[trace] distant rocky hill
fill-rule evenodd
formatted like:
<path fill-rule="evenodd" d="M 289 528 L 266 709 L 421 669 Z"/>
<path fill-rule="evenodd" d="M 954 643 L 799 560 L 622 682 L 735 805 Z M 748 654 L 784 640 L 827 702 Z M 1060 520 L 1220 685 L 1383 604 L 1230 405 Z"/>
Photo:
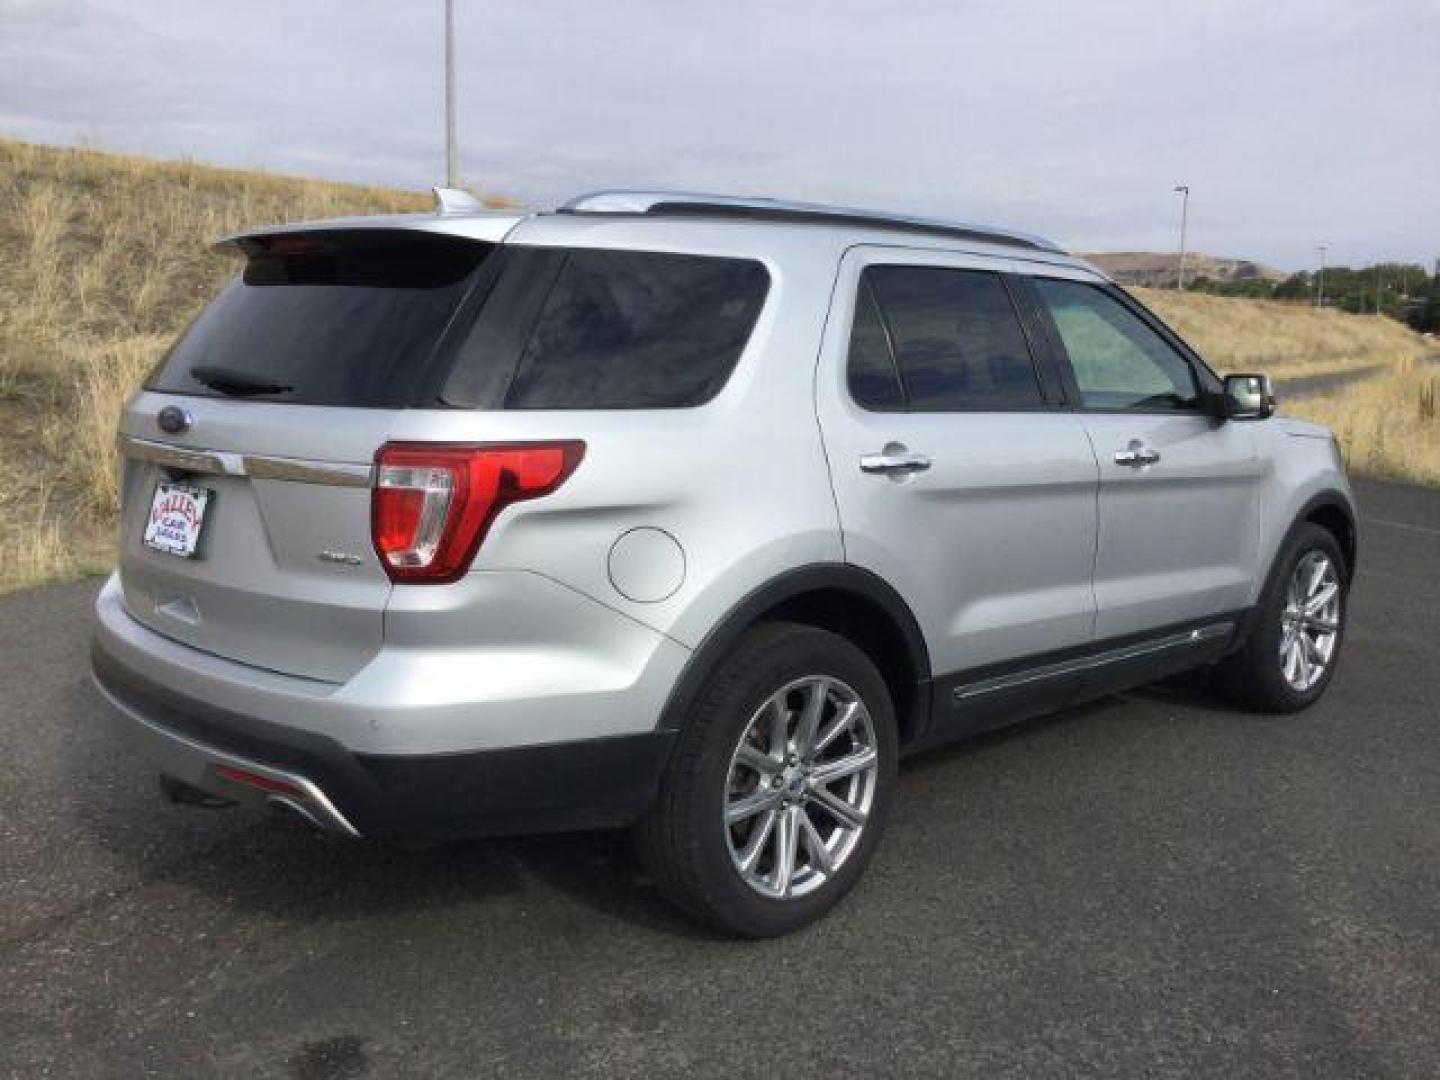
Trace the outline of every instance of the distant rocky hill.
<path fill-rule="evenodd" d="M 1120 284 L 1159 288 L 1175 285 L 1177 257 L 1175 253 L 1132 252 L 1113 252 L 1109 253 L 1089 253 L 1082 256 L 1106 272 Z M 1264 279 L 1279 282 L 1288 276 L 1283 272 L 1252 261 L 1189 253 L 1186 257 L 1186 282 L 1202 276 L 1225 282 Z"/>

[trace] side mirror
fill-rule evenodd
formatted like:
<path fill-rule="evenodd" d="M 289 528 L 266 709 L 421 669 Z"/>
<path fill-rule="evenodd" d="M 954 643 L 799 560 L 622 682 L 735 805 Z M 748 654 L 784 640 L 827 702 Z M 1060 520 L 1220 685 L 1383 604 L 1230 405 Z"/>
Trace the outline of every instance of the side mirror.
<path fill-rule="evenodd" d="M 1221 414 L 1225 419 L 1242 420 L 1266 419 L 1274 414 L 1276 406 L 1275 396 L 1269 376 L 1261 374 L 1236 374 L 1224 376 L 1223 389 L 1220 402 Z"/>

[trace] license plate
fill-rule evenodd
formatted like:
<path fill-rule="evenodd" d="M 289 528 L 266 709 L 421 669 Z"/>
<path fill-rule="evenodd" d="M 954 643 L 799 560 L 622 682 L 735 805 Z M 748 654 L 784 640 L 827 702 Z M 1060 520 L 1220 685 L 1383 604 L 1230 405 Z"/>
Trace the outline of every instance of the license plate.
<path fill-rule="evenodd" d="M 189 558 L 195 554 L 211 492 L 207 489 L 188 485 L 162 482 L 156 485 L 142 540 L 146 546 L 167 553 Z"/>

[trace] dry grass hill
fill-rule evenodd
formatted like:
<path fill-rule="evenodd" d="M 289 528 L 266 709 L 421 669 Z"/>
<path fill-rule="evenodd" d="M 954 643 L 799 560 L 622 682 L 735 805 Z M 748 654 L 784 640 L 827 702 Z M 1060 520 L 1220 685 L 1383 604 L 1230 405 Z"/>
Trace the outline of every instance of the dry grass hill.
<path fill-rule="evenodd" d="M 1084 257 L 1102 269 L 1115 280 L 1123 285 L 1156 288 L 1169 287 L 1175 285 L 1177 270 L 1176 255 L 1172 253 L 1134 252 L 1087 253 Z M 1211 256 L 1199 253 L 1188 253 L 1186 259 L 1186 282 L 1202 276 L 1223 282 L 1265 279 L 1278 282 L 1288 276 L 1283 272 L 1252 261 Z"/>
<path fill-rule="evenodd" d="M 180 329 L 234 269 L 231 261 L 208 250 L 208 241 L 248 224 L 429 207 L 428 195 L 69 149 L 49 148 L 0 139 L 0 542 L 8 556 L 0 565 L 0 590 L 95 570 L 108 564 L 115 505 L 113 434 L 118 408 Z M 1384 410 L 1389 441 L 1375 450 L 1370 413 L 1345 421 L 1348 397 L 1332 407 L 1352 432 L 1361 465 L 1394 472 L 1396 415 L 1416 416 L 1407 436 L 1430 450 L 1405 456 L 1429 463 L 1416 474 L 1440 482 L 1440 441 L 1431 389 L 1428 423 L 1418 402 L 1427 378 L 1416 359 L 1425 352 L 1415 336 L 1386 320 L 1238 300 L 1147 292 L 1143 294 L 1220 368 L 1297 373 L 1385 363 L 1396 383 L 1374 384 L 1372 410 Z"/>

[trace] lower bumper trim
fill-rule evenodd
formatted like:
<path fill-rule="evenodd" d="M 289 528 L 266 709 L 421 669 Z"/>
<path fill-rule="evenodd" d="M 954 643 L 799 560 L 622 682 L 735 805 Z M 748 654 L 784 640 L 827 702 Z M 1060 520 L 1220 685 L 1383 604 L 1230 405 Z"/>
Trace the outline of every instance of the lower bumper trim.
<path fill-rule="evenodd" d="M 92 651 L 92 673 L 102 693 L 144 738 L 163 775 L 220 798 L 259 805 L 280 803 L 337 836 L 427 839 L 615 827 L 634 823 L 654 801 L 675 735 L 664 731 L 495 750 L 419 755 L 367 755 L 354 753 L 327 736 L 229 712 L 146 679 L 113 657 L 97 642 Z M 232 770 L 253 775 L 253 782 L 240 782 Z"/>

